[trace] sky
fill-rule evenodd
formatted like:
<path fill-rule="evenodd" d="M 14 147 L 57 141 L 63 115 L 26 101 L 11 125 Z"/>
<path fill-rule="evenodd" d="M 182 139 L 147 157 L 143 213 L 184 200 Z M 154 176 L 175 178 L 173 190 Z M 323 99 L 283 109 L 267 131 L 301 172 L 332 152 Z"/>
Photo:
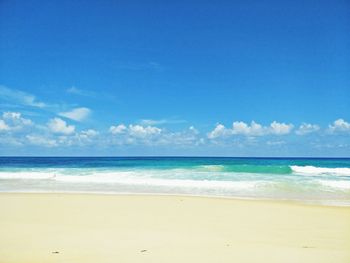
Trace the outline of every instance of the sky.
<path fill-rule="evenodd" d="M 212 156 L 263 156 L 350 157 L 350 4 L 349 0 L 239 1 L 64 1 L 1 0 L 0 5 L 0 155 L 83 156 L 181 155 Z"/>

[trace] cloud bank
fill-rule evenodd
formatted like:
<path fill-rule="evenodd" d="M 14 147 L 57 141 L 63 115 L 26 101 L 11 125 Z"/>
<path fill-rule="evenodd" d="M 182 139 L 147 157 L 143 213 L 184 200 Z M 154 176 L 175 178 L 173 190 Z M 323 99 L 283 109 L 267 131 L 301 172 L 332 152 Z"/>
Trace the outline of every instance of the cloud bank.
<path fill-rule="evenodd" d="M 217 124 L 215 128 L 207 134 L 209 139 L 213 139 L 221 137 L 227 137 L 237 135 L 249 136 L 252 137 L 270 135 L 285 135 L 290 133 L 294 126 L 293 124 L 289 124 L 281 123 L 274 121 L 268 126 L 264 126 L 260 124 L 253 121 L 249 124 L 241 121 L 236 121 L 232 123 L 232 128 L 227 128 L 221 124 Z"/>
<path fill-rule="evenodd" d="M 219 123 L 210 131 L 201 131 L 192 126 L 178 130 L 168 130 L 167 128 L 137 123 L 125 124 L 121 123 L 112 125 L 103 129 L 97 129 L 81 122 L 75 125 L 68 122 L 74 118 L 63 119 L 57 116 L 49 119 L 44 124 L 36 123 L 21 113 L 8 111 L 2 113 L 0 117 L 0 147 L 24 147 L 32 145 L 37 147 L 56 148 L 79 147 L 107 148 L 136 146 L 153 147 L 159 147 L 166 146 L 167 149 L 175 147 L 183 149 L 191 149 L 197 147 L 208 147 L 235 148 L 254 147 L 263 145 L 275 148 L 288 147 L 305 136 L 305 143 L 313 144 L 314 148 L 325 147 L 350 147 L 350 145 L 343 141 L 333 145 L 328 143 L 323 146 L 319 141 L 327 136 L 329 142 L 334 138 L 344 138 L 350 134 L 350 123 L 341 118 L 336 120 L 323 129 L 318 124 L 305 123 L 299 124 L 293 133 L 294 124 L 274 121 L 266 125 L 253 121 L 249 123 L 241 121 L 233 121 L 231 128 Z M 312 140 L 306 135 L 313 134 Z M 339 133 L 343 136 L 335 136 Z"/>

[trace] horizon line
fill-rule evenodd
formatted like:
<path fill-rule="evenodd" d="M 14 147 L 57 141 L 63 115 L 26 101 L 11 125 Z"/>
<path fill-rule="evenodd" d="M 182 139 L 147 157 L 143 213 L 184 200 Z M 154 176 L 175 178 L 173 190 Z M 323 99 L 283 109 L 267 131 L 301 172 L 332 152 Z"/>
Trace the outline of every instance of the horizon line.
<path fill-rule="evenodd" d="M 80 155 L 82 156 L 76 155 L 56 155 L 58 156 L 52 155 L 43 156 L 37 155 L 17 155 L 19 156 L 13 155 L 0 155 L 0 158 L 233 158 L 240 159 L 238 158 L 245 159 L 350 159 L 350 157 L 334 157 L 320 156 L 322 157 L 312 156 L 307 157 L 305 156 L 218 156 L 220 155 L 215 156 L 203 155 L 204 156 L 196 155 L 191 156 L 185 155 L 123 155 L 119 156 L 103 155 Z"/>

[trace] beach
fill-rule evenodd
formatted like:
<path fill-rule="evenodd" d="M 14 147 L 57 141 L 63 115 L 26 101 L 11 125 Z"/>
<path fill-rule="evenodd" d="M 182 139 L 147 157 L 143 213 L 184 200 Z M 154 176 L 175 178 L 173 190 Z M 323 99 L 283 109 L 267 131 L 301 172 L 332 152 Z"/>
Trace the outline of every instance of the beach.
<path fill-rule="evenodd" d="M 326 1 L 192 1 L 122 1 L 0 0 L 0 137 L 0 263 L 350 263 L 350 47 L 350 0 Z"/>
<path fill-rule="evenodd" d="M 118 195 L 39 193 L 0 193 L 0 263 L 46 262 L 231 262 L 350 262 L 350 207 L 310 205 L 288 201 L 241 200 L 228 198 L 174 196 L 168 195 Z"/>

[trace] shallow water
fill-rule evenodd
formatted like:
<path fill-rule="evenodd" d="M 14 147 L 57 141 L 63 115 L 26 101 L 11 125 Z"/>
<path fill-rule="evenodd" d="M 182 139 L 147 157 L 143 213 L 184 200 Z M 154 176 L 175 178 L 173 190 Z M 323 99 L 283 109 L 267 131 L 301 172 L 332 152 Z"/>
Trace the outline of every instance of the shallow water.
<path fill-rule="evenodd" d="M 237 158 L 205 157 L 62 157 L 0 157 L 0 191 L 5 192 L 89 192 L 112 193 L 158 193 L 237 197 L 263 199 L 279 199 L 296 200 L 341 205 L 350 205 L 350 158 L 335 158 L 329 159 L 321 158 Z"/>

